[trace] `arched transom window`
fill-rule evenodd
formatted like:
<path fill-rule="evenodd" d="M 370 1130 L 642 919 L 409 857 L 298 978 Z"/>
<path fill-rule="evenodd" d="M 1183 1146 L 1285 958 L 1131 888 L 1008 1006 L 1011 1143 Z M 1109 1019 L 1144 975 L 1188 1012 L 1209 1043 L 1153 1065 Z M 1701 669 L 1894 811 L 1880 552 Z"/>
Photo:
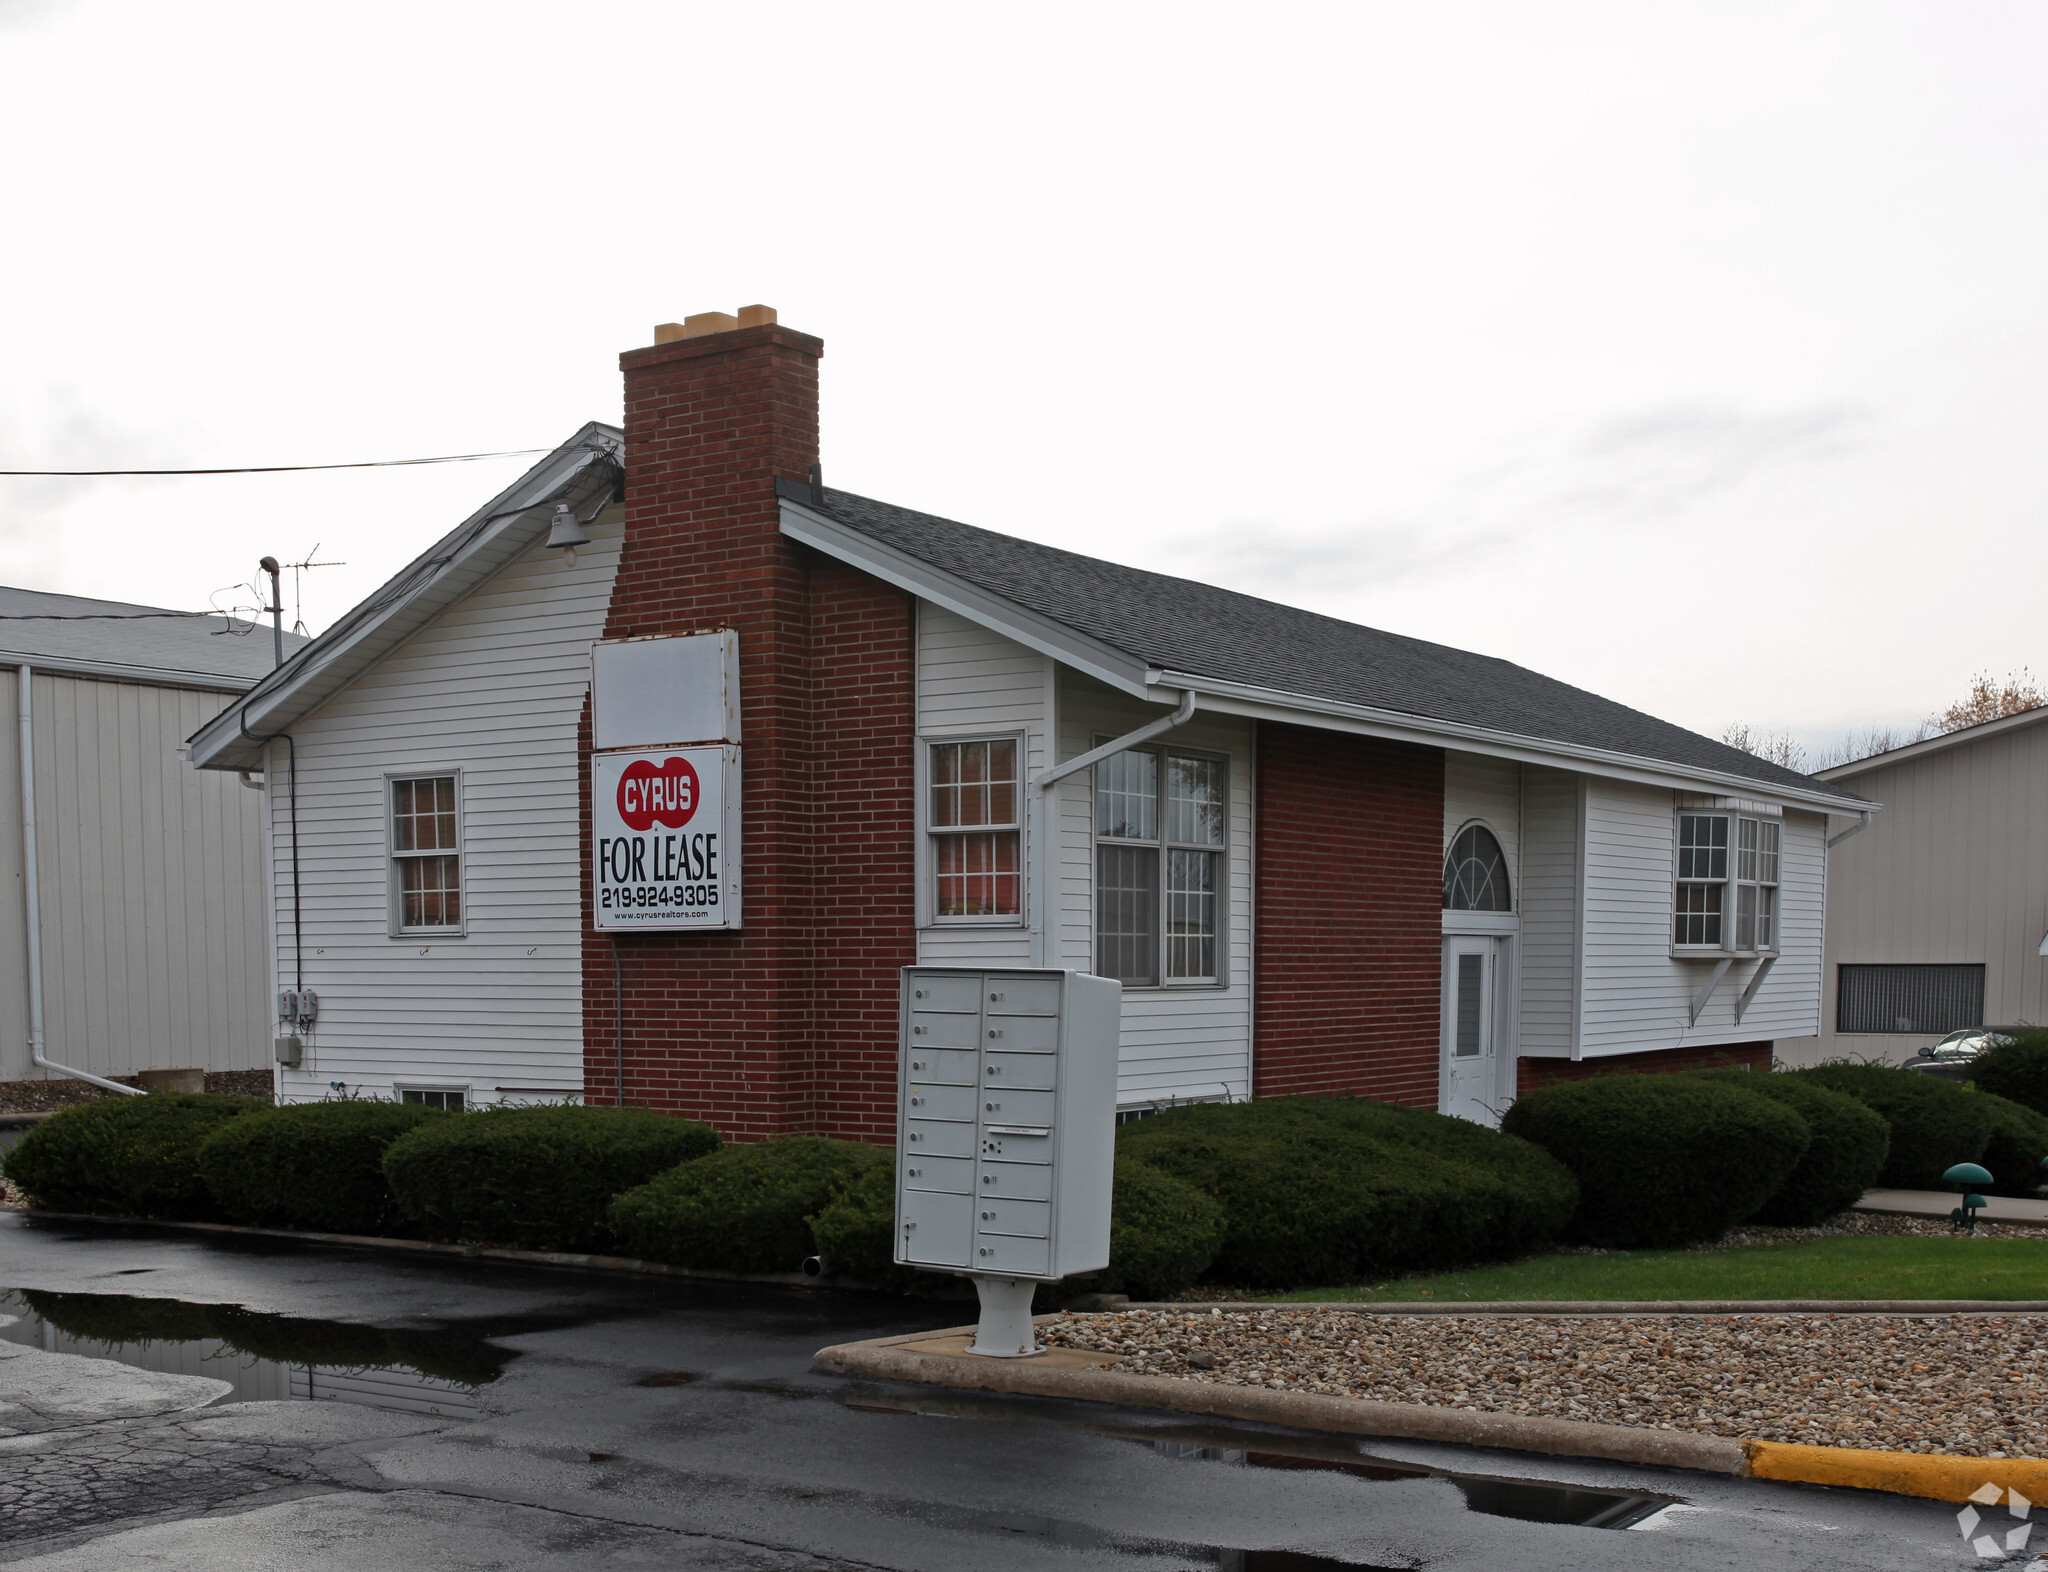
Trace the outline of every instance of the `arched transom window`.
<path fill-rule="evenodd" d="M 1443 904 L 1446 909 L 1464 911 L 1510 912 L 1514 909 L 1505 855 L 1494 833 L 1476 822 L 1461 829 L 1451 847 L 1445 862 Z"/>

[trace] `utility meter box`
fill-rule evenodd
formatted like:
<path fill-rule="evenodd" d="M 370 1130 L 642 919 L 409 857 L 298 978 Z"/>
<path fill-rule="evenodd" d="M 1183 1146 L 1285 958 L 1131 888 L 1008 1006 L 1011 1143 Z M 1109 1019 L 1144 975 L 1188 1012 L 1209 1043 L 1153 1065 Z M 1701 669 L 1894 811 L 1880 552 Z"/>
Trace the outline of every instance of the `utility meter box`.
<path fill-rule="evenodd" d="M 904 968 L 901 981 L 896 1262 L 903 1265 L 993 1277 L 1049 1281 L 1105 1267 L 1108 1259 L 1121 999 L 1119 982 L 1067 969 Z"/>

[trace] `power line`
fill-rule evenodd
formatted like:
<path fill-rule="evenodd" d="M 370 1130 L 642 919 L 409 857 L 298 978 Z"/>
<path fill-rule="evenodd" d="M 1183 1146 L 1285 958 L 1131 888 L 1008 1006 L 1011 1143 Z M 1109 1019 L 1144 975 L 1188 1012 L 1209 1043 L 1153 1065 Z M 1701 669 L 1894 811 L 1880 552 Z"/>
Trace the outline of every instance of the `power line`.
<path fill-rule="evenodd" d="M 524 456 L 553 451 L 548 448 L 531 449 L 392 460 L 321 464 L 169 469 L 24 470 L 0 470 L 0 477 L 47 477 L 60 478 L 213 475 L 318 471 L 387 467 L 403 467 L 465 462 L 511 456 Z"/>
<path fill-rule="evenodd" d="M 133 620 L 175 618 L 231 617 L 231 613 L 216 611 L 191 611 L 164 610 L 124 613 L 72 614 L 0 614 L 0 620 Z"/>

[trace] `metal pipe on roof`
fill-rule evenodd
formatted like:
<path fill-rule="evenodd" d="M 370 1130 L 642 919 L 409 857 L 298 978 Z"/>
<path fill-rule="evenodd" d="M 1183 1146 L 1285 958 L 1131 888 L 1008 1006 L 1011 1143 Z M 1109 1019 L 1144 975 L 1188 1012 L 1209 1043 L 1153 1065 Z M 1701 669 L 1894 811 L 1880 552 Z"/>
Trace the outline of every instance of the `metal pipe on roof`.
<path fill-rule="evenodd" d="M 126 1095 L 147 1095 L 140 1089 L 49 1060 L 44 1053 L 44 1015 L 34 792 L 32 689 L 33 669 L 25 662 L 18 667 L 18 705 L 21 817 L 30 1051 L 33 1065 Z"/>

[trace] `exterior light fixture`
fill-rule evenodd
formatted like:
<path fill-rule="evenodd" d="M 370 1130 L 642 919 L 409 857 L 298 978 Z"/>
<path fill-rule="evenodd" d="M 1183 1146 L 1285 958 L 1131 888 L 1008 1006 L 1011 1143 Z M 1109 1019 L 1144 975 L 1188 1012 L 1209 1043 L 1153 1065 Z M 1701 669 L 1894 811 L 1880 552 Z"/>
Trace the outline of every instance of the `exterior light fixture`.
<path fill-rule="evenodd" d="M 1961 1205 L 1950 1213 L 1952 1231 L 1959 1228 L 1967 1232 L 1974 1232 L 1977 1211 L 1987 1204 L 1983 1195 L 1974 1192 L 1974 1187 L 1991 1185 L 1994 1176 L 1980 1165 L 1966 1162 L 1953 1165 L 1945 1171 L 1942 1177 L 1944 1182 L 1957 1185 L 1965 1190 Z"/>
<path fill-rule="evenodd" d="M 552 516 L 549 535 L 546 544 L 550 549 L 565 549 L 573 561 L 576 546 L 590 544 L 592 538 L 569 505 L 557 503 Z"/>

